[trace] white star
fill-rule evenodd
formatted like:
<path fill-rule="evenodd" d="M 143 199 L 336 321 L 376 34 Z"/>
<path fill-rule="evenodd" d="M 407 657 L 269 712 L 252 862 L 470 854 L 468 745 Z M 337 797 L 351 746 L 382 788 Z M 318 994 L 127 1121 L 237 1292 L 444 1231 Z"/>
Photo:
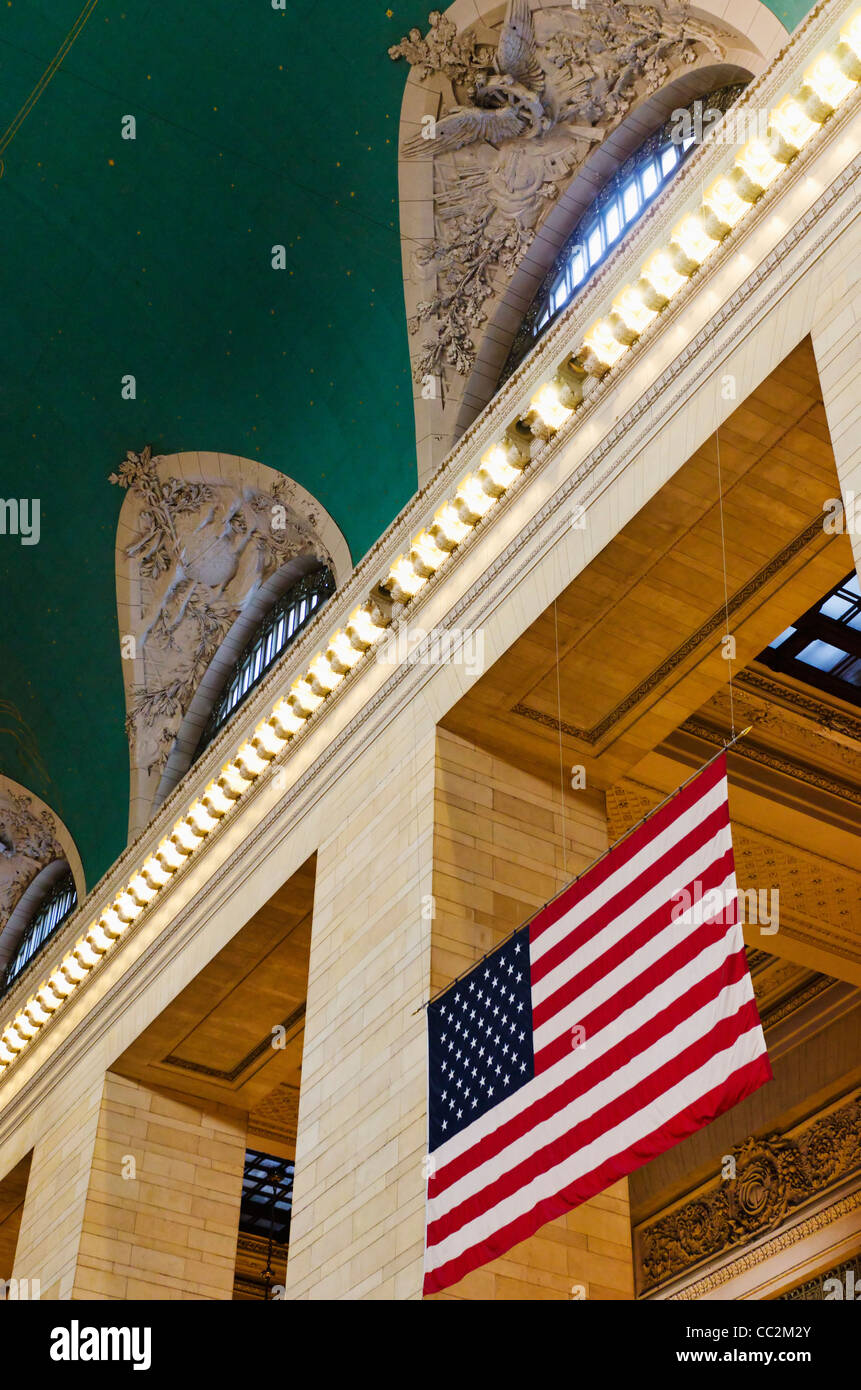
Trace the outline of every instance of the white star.
<path fill-rule="evenodd" d="M 510 976 L 511 975 L 514 969 L 513 964 L 509 963 L 507 972 Z"/>
<path fill-rule="evenodd" d="M 525 1071 L 526 1069 L 526 1062 L 522 1062 L 520 1068 L 521 1073 Z"/>
<path fill-rule="evenodd" d="M 443 1119 L 441 1126 L 441 1128 L 443 1131 L 447 1129 L 447 1121 Z"/>
<path fill-rule="evenodd" d="M 519 1034 L 519 1040 L 521 1043 L 524 1039 L 525 1035 L 523 1031 L 522 1030 Z"/>
<path fill-rule="evenodd" d="M 515 944 L 514 950 L 515 954 L 519 953 L 520 949 L 520 941 Z"/>
<path fill-rule="evenodd" d="M 496 987 L 498 982 L 498 979 L 495 975 L 492 980 L 492 984 L 495 988 Z"/>
<path fill-rule="evenodd" d="M 462 1117 L 463 1112 L 459 1109 L 457 1113 L 457 1118 L 459 1121 Z"/>
<path fill-rule="evenodd" d="M 456 1054 L 456 1060 L 460 1060 L 462 1056 L 462 1052 L 459 1048 Z"/>
<path fill-rule="evenodd" d="M 478 1103 L 478 1098 L 474 1098 L 472 1102 L 472 1108 L 476 1107 Z"/>
<path fill-rule="evenodd" d="M 493 1088 L 489 1086 L 488 1091 L 488 1100 L 493 1094 Z"/>
<path fill-rule="evenodd" d="M 510 1082 L 510 1074 L 506 1074 L 504 1078 L 504 1084 L 508 1085 Z"/>

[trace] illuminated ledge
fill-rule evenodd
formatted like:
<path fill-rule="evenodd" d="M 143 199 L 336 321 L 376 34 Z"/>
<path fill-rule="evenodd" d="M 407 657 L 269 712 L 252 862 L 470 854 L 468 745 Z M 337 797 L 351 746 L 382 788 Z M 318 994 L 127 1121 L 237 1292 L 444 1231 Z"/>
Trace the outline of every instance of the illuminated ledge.
<path fill-rule="evenodd" d="M 528 468 L 536 447 L 572 431 L 593 390 L 684 291 L 698 271 L 744 221 L 777 180 L 837 112 L 845 109 L 861 83 L 861 13 L 858 9 L 816 54 L 795 84 L 770 109 L 766 137 L 747 143 L 708 184 L 696 209 L 688 212 L 643 262 L 636 278 L 616 289 L 608 310 L 568 347 L 564 362 L 534 389 L 526 405 L 451 492 L 407 549 L 391 563 L 370 597 L 358 605 L 241 745 L 199 796 L 187 804 L 169 832 L 141 860 L 138 867 L 0 1032 L 0 1078 L 25 1050 L 196 853 L 216 828 L 229 820 L 250 789 L 258 783 L 385 634 L 392 621 L 394 605 L 408 606 L 445 566 Z M 571 317 L 567 314 L 523 366 L 545 362 Z M 514 397 L 507 388 L 484 415 L 499 414 L 498 404 Z M 612 258 L 598 285 L 618 271 L 618 258 Z M 452 454 L 455 461 L 476 433 L 473 428 Z M 229 748 L 229 728 L 213 747 Z M 410 515 L 427 495 L 423 492 L 407 510 Z M 309 639 L 320 631 L 319 619 L 308 632 Z M 523 368 L 509 383 L 510 388 L 523 379 Z M 371 556 L 388 542 L 393 526 Z M 291 656 L 308 649 L 303 641 Z M 440 471 L 447 479 L 451 465 Z"/>

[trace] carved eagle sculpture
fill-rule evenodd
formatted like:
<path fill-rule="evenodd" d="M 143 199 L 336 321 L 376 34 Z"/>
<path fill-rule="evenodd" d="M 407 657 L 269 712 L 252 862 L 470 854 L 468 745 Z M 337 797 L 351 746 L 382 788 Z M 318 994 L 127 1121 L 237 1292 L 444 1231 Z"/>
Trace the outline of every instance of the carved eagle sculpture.
<path fill-rule="evenodd" d="M 474 104 L 469 106 L 455 106 L 448 115 L 436 122 L 432 138 L 423 133 L 405 142 L 402 153 L 408 158 L 436 155 L 444 151 L 455 150 L 479 140 L 494 144 L 521 136 L 529 138 L 544 133 L 552 123 L 545 113 L 542 97 L 545 83 L 544 74 L 536 56 L 536 39 L 527 0 L 509 0 L 507 15 L 499 40 L 492 74 L 476 80 Z"/>

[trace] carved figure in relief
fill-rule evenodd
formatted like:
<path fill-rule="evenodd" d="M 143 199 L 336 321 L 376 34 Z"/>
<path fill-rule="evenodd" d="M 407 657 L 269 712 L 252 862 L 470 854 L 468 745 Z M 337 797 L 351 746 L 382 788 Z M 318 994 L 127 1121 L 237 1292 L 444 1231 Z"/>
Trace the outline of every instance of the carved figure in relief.
<path fill-rule="evenodd" d="M 453 23 L 434 10 L 426 37 L 415 31 L 388 51 L 393 59 L 406 58 L 422 81 L 444 81 L 443 102 L 451 92 L 449 107 L 402 146 L 406 159 L 434 158 L 435 236 L 415 254 L 418 272 L 436 271 L 436 293 L 419 303 L 409 325 L 412 334 L 425 324 L 434 330 L 414 359 L 414 377 L 420 384 L 427 375 L 444 375 L 446 365 L 467 376 L 476 358 L 472 332 L 486 320 L 485 303 L 494 292 L 495 270 L 514 271 L 526 252 L 549 204 L 571 173 L 623 118 L 638 97 L 660 88 L 677 66 L 692 63 L 705 48 L 721 59 L 726 51 L 714 26 L 691 17 L 686 5 L 638 5 L 596 0 L 583 11 L 559 8 L 530 11 L 528 0 L 510 0 L 495 49 L 467 33 L 459 36 Z"/>

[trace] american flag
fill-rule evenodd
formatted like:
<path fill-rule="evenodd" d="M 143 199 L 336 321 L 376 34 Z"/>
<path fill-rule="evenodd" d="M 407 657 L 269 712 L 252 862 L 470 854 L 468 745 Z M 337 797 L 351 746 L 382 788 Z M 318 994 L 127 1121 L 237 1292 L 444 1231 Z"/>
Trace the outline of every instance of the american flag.
<path fill-rule="evenodd" d="M 687 1137 L 772 1078 L 738 920 L 725 758 L 722 754 L 522 928 L 429 1005 L 429 1150 L 424 1293 L 442 1290 Z"/>

